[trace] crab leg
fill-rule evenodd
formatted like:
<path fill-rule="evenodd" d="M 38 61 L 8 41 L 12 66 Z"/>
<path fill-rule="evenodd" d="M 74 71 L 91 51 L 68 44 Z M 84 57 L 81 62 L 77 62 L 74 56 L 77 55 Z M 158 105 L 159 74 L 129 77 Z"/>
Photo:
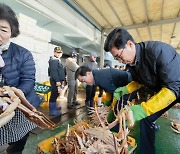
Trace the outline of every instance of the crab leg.
<path fill-rule="evenodd" d="M 0 119 L 0 128 L 6 124 L 14 117 L 15 113 L 14 111 L 9 114 L 1 118 Z"/>
<path fill-rule="evenodd" d="M 30 118 L 31 121 L 36 123 L 36 125 L 42 128 L 51 128 L 55 126 L 55 124 L 51 122 L 50 123 L 48 119 L 48 121 L 42 116 L 40 116 L 34 112 L 32 112 L 32 111 L 21 104 L 17 107 L 26 115 L 26 116 Z"/>
<path fill-rule="evenodd" d="M 95 106 L 95 111 L 99 120 L 102 127 L 105 128 L 105 124 L 104 123 L 100 117 L 99 112 L 98 114 L 97 106 Z"/>
<path fill-rule="evenodd" d="M 29 105 L 30 103 L 21 95 L 23 94 L 19 94 L 19 91 L 18 93 L 16 87 L 9 90 L 9 86 L 4 88 L 8 90 L 10 91 L 8 91 L 7 92 L 8 94 L 12 93 L 11 94 L 13 93 L 12 89 L 15 89 L 16 91 L 19 95 L 21 97 L 20 99 L 16 99 L 19 100 L 20 101 L 21 98 L 21 100 L 21 102 L 25 102 L 24 104 L 28 103 L 26 104 L 28 104 L 27 107 L 20 103 L 17 107 L 33 122 L 39 127 L 42 128 L 52 128 L 56 125 L 48 119 L 48 121 L 43 114 L 39 114 L 41 113 L 39 112 L 33 107 L 32 108 L 30 104 L 30 106 Z M 15 101 L 13 102 L 8 98 L 2 98 L 4 99 L 9 103 L 11 104 L 9 105 L 13 105 Z M 33 108 L 34 111 L 37 111 L 35 112 L 34 113 L 31 109 Z M 16 95 L 14 96 L 12 97 L 15 97 L 16 96 L 16 98 L 18 97 Z M 31 108 L 29 110 L 28 106 L 29 107 Z"/>
<path fill-rule="evenodd" d="M 52 126 L 50 127 L 55 127 L 55 124 L 48 119 L 44 114 L 36 110 L 36 108 L 31 105 L 27 100 L 24 95 L 22 91 L 16 88 L 13 87 L 11 88 L 14 92 L 20 99 L 22 104 L 32 111 L 34 111 L 37 115 L 42 116 L 43 120 L 45 120 L 45 122 L 46 122 L 50 125 Z"/>
<path fill-rule="evenodd" d="M 20 102 L 20 100 L 16 99 L 16 101 L 15 101 L 9 105 L 7 109 L 0 115 L 0 118 L 7 116 L 9 114 L 10 114 L 16 109 Z M 8 98 L 6 96 L 6 100 L 7 99 L 9 99 L 10 102 L 10 99 Z M 5 98 L 3 98 L 4 101 L 5 99 Z"/>
<path fill-rule="evenodd" d="M 14 95 L 18 96 L 21 101 L 22 104 L 32 111 L 37 111 L 35 107 L 30 104 L 25 97 L 22 91 L 14 87 L 11 88 L 11 90 L 16 94 Z"/>
<path fill-rule="evenodd" d="M 129 121 L 129 125 L 131 128 L 134 124 L 133 114 L 132 110 L 128 109 L 130 108 L 126 106 L 125 108 L 126 110 L 126 114 L 127 120 Z"/>

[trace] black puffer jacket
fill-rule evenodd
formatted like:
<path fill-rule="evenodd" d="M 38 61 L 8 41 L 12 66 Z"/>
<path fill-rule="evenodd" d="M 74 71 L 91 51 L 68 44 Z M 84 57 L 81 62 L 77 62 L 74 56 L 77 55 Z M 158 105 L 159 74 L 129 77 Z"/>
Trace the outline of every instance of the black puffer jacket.
<path fill-rule="evenodd" d="M 49 61 L 49 66 L 48 70 L 50 78 L 50 80 L 54 80 L 56 82 L 64 81 L 65 79 L 65 69 L 61 62 L 58 58 L 54 57 L 51 57 Z"/>
<path fill-rule="evenodd" d="M 166 87 L 174 92 L 177 98 L 180 98 L 180 55 L 177 53 L 173 47 L 165 43 L 156 41 L 150 41 L 146 42 L 136 43 L 136 65 L 132 66 L 127 65 L 127 67 L 131 73 L 133 80 L 145 85 L 150 88 L 154 90 L 159 91 L 162 87 Z"/>

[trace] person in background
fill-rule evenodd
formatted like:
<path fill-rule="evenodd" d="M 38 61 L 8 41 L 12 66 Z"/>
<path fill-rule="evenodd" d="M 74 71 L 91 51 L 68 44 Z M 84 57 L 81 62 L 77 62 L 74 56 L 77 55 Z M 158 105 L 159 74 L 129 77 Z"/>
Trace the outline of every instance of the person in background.
<path fill-rule="evenodd" d="M 104 103 L 105 106 L 111 106 L 111 107 L 116 109 L 118 107 L 112 106 L 116 104 L 111 104 L 112 101 L 112 97 L 111 96 L 117 88 L 125 85 L 131 82 L 132 78 L 130 73 L 125 71 L 118 70 L 113 68 L 102 69 L 98 70 L 97 69 L 93 70 L 85 66 L 82 66 L 78 68 L 75 74 L 76 79 L 77 79 L 81 82 L 83 82 L 87 84 L 88 85 L 95 85 L 100 87 L 105 91 L 107 95 L 106 100 Z M 137 93 L 133 93 L 133 95 L 127 95 L 123 97 L 123 104 L 126 105 L 128 100 L 130 101 L 135 98 L 136 94 Z M 110 113 L 107 118 L 108 122 L 112 122 L 113 121 L 115 117 L 114 116 L 113 117 L 114 113 Z M 118 106 L 119 109 L 122 106 Z"/>
<path fill-rule="evenodd" d="M 128 94 L 140 88 L 142 84 L 155 91 L 156 91 L 156 94 L 146 101 L 145 101 L 138 105 L 131 106 L 130 108 L 133 113 L 133 117 L 135 122 L 140 120 L 140 154 L 155 154 L 155 148 L 154 144 L 155 140 L 155 132 L 154 121 L 158 119 L 165 112 L 178 102 L 180 101 L 180 56 L 173 47 L 165 43 L 157 41 L 151 41 L 136 43 L 133 38 L 128 32 L 128 31 L 120 27 L 116 28 L 108 35 L 104 45 L 104 49 L 107 53 L 110 51 L 114 58 L 120 62 L 126 64 L 127 69 L 129 70 L 132 76 L 132 82 L 125 86 L 115 89 L 114 96 L 118 101 L 123 94 Z"/>
<path fill-rule="evenodd" d="M 93 107 L 94 103 L 94 98 L 96 90 L 96 85 L 87 85 L 86 88 L 86 97 L 85 104 L 87 108 L 89 107 Z M 95 52 L 94 52 L 90 53 L 90 54 L 88 62 L 87 62 L 83 65 L 91 69 L 92 70 L 98 69 L 98 65 L 96 61 L 97 55 Z"/>
<path fill-rule="evenodd" d="M 111 64 L 107 63 L 105 65 L 104 63 L 104 68 L 112 68 Z"/>
<path fill-rule="evenodd" d="M 119 70 L 120 68 L 120 66 L 119 65 L 115 65 L 114 68 Z"/>
<path fill-rule="evenodd" d="M 67 103 L 67 107 L 68 109 L 72 109 L 75 108 L 76 105 L 80 105 L 77 100 L 77 93 L 78 89 L 77 80 L 75 80 L 75 72 L 79 66 L 77 63 L 77 52 L 75 50 L 71 50 L 70 53 L 70 57 L 66 59 L 66 72 L 67 76 L 68 88 L 69 88 L 68 92 Z"/>
<path fill-rule="evenodd" d="M 98 70 L 98 69 L 91 70 L 90 68 L 85 66 L 82 66 L 78 68 L 75 74 L 75 78 L 79 80 L 80 82 L 84 82 L 88 85 L 95 85 L 99 86 L 105 90 L 105 91 L 113 94 L 116 89 L 121 86 L 126 85 L 131 82 L 132 78 L 130 73 L 125 71 L 118 70 L 113 68 L 101 69 Z"/>
<path fill-rule="evenodd" d="M 61 58 L 63 54 L 63 50 L 62 52 L 61 47 L 55 47 L 54 50 L 54 56 L 52 57 L 50 57 L 49 64 L 48 72 L 49 72 L 51 88 L 51 95 L 49 101 L 49 114 L 52 116 L 61 116 L 61 112 L 57 111 L 61 109 L 59 106 L 58 108 L 56 102 L 58 96 L 61 91 L 61 87 L 65 78 L 65 69 L 62 63 L 60 58 Z"/>
<path fill-rule="evenodd" d="M 0 82 L 1 86 L 5 85 L 18 88 L 18 89 L 22 90 L 26 98 L 33 106 L 38 107 L 40 103 L 40 101 L 34 90 L 35 80 L 35 64 L 31 52 L 24 48 L 14 43 L 10 42 L 10 38 L 16 37 L 20 34 L 19 29 L 19 23 L 15 14 L 13 10 L 8 6 L 4 4 L 0 3 Z M 17 154 L 21 154 L 23 150 L 27 140 L 30 131 L 37 126 L 30 122 L 20 110 L 16 109 L 15 112 L 15 116 L 5 125 L 0 128 L 0 145 L 7 144 L 9 145 L 6 151 L 9 154 L 15 153 Z"/>
<path fill-rule="evenodd" d="M 126 70 L 126 66 L 124 65 L 122 65 L 118 68 L 121 70 Z"/>

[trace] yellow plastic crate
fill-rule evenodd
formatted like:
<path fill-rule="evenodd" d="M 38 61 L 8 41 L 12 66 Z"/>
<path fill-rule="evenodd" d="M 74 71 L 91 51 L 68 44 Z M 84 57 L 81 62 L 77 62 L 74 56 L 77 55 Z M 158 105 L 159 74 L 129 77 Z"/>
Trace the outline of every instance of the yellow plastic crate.
<path fill-rule="evenodd" d="M 54 142 L 55 137 L 60 138 L 65 135 L 66 131 L 65 129 L 64 131 L 59 133 L 55 136 L 49 138 L 43 141 L 38 144 L 38 152 L 41 154 L 53 154 L 55 149 L 54 148 L 52 145 L 53 140 Z M 130 145 L 128 149 L 131 150 L 131 149 L 135 149 L 137 145 L 136 144 L 135 139 L 129 136 L 128 137 L 128 141 Z M 70 130 L 74 129 L 74 127 L 70 127 Z"/>
<path fill-rule="evenodd" d="M 60 137 L 64 135 L 65 135 L 66 131 L 66 130 L 60 133 L 55 136 L 49 138 L 43 141 L 38 144 L 38 152 L 41 154 L 51 154 L 52 153 L 53 154 L 54 152 L 54 147 L 52 145 L 53 140 L 54 142 L 55 137 L 61 138 Z"/>

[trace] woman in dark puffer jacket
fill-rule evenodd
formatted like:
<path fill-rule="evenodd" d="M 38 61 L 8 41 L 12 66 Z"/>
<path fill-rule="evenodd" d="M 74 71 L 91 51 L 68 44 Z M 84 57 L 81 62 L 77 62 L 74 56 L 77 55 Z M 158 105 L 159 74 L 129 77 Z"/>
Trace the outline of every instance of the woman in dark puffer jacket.
<path fill-rule="evenodd" d="M 0 60 L 0 80 L 1 86 L 6 85 L 16 87 L 23 91 L 27 99 L 30 103 L 36 107 L 40 100 L 39 99 L 34 90 L 35 78 L 35 64 L 31 53 L 26 49 L 16 44 L 11 43 L 9 39 L 18 36 L 19 32 L 19 24 L 17 20 L 16 16 L 14 12 L 11 8 L 6 5 L 0 3 Z M 20 110 L 16 109 L 15 112 L 15 116 L 7 124 L 0 128 L 0 145 L 9 144 L 7 151 L 8 154 L 12 153 L 16 153 L 20 154 L 23 150 L 27 140 L 30 131 L 36 127 L 33 123 L 30 122 Z"/>

